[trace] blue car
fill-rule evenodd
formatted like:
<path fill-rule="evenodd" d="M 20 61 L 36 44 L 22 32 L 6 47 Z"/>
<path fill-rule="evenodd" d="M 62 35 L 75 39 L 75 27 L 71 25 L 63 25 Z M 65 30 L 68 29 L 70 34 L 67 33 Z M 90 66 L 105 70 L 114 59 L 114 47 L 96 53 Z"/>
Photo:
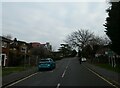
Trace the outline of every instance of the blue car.
<path fill-rule="evenodd" d="M 38 64 L 38 69 L 39 71 L 42 70 L 50 69 L 51 70 L 55 68 L 56 66 L 55 61 L 54 63 L 53 59 L 49 58 L 44 58 L 46 59 L 41 59 L 39 63 Z"/>

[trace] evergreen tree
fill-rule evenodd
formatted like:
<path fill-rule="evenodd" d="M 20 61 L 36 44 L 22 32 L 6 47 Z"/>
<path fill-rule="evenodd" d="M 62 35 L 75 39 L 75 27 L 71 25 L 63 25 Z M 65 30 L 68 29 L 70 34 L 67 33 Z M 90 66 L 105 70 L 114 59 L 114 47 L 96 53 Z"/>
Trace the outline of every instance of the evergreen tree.
<path fill-rule="evenodd" d="M 110 2 L 111 6 L 106 10 L 108 14 L 108 17 L 106 19 L 106 23 L 104 25 L 106 28 L 105 27 L 106 31 L 105 31 L 107 35 L 110 39 L 112 42 L 110 46 L 110 48 L 118 54 L 120 55 L 120 1 L 118 2 Z"/>

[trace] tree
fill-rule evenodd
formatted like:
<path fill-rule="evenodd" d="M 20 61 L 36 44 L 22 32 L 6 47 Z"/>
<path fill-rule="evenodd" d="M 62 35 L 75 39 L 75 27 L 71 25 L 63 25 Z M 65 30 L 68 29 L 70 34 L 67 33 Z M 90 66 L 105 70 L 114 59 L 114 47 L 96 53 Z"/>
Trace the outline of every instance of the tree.
<path fill-rule="evenodd" d="M 46 53 L 45 48 L 42 46 L 38 47 L 36 47 L 31 49 L 32 56 L 33 55 L 34 55 L 40 58 L 45 58 L 46 54 L 45 56 Z"/>
<path fill-rule="evenodd" d="M 108 14 L 108 17 L 106 19 L 106 23 L 104 24 L 106 31 L 105 31 L 107 35 L 110 39 L 112 43 L 111 44 L 110 48 L 118 54 L 120 55 L 120 50 L 119 52 L 120 46 L 120 38 L 119 40 L 120 36 L 120 33 L 119 35 L 120 31 L 120 1 L 118 2 L 110 2 L 111 6 L 106 10 Z"/>
<path fill-rule="evenodd" d="M 71 56 L 73 57 L 77 55 L 77 51 L 75 50 L 76 49 L 72 50 Z"/>
<path fill-rule="evenodd" d="M 86 30 L 80 29 L 82 30 L 78 30 L 74 32 L 70 35 L 68 35 L 67 39 L 64 41 L 67 43 L 71 46 L 74 47 L 80 47 L 82 50 L 88 43 L 89 45 L 89 43 L 93 38 L 94 34 L 93 36 L 93 33 L 92 33 L 87 30 Z"/>
<path fill-rule="evenodd" d="M 93 37 L 89 43 L 89 45 L 107 45 L 111 42 L 108 38 L 104 36 L 104 37 L 97 36 L 93 36 Z"/>
<path fill-rule="evenodd" d="M 63 56 L 63 57 L 67 57 L 71 55 L 72 53 L 72 48 L 67 44 L 61 44 L 61 48 L 60 46 L 59 51 Z"/>
<path fill-rule="evenodd" d="M 96 51 L 99 49 L 99 46 L 103 46 L 109 43 L 109 39 L 106 37 L 103 38 L 103 37 L 96 36 L 92 33 L 87 30 L 80 29 L 82 30 L 78 30 L 72 33 L 71 32 L 71 36 L 70 34 L 66 39 L 65 42 L 69 44 L 68 45 L 73 47 L 73 48 L 77 47 L 78 49 L 78 53 L 79 57 L 82 57 L 91 58 L 91 61 L 95 56 Z"/>

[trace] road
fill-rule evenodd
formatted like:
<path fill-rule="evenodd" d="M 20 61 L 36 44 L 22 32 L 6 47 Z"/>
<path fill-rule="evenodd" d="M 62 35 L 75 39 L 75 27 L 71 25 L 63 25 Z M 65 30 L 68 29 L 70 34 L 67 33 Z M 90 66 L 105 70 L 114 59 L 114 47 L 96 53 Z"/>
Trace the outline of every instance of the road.
<path fill-rule="evenodd" d="M 69 58 L 63 59 L 59 61 L 56 62 L 56 68 L 54 70 L 50 71 L 44 71 L 40 72 L 42 71 L 36 73 L 31 76 L 24 79 L 20 80 L 15 83 L 14 83 L 9 86 L 15 86 L 17 88 L 17 86 L 42 86 L 40 87 L 45 86 L 50 86 L 54 88 L 60 88 L 66 86 L 82 86 L 80 87 L 85 86 L 111 86 L 112 88 L 112 85 L 111 85 L 107 82 L 102 79 L 87 69 L 84 65 L 84 63 L 80 64 L 78 58 L 74 57 L 75 58 Z"/>

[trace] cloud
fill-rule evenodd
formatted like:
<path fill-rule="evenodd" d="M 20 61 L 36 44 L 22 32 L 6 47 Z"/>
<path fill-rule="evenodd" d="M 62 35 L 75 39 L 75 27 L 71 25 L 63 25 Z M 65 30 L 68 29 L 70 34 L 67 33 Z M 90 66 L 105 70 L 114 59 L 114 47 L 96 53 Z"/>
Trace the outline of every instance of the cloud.
<path fill-rule="evenodd" d="M 104 2 L 100 3 L 91 3 L 86 2 L 76 3 L 54 3 L 33 3 L 35 2 L 29 3 L 21 2 L 17 3 L 13 2 L 9 3 L 10 2 L 4 2 L 2 8 L 3 6 L 3 22 L 2 20 L 3 28 L 3 34 L 10 34 L 14 37 L 16 37 L 21 40 L 24 40 L 28 42 L 37 41 L 43 43 L 48 42 L 48 41 L 54 46 L 58 48 L 60 44 L 64 40 L 66 36 L 72 32 L 81 28 L 90 29 L 90 31 L 94 32 L 97 34 L 103 35 L 104 32 L 102 24 L 103 25 L 106 15 L 105 13 L 106 5 Z"/>

